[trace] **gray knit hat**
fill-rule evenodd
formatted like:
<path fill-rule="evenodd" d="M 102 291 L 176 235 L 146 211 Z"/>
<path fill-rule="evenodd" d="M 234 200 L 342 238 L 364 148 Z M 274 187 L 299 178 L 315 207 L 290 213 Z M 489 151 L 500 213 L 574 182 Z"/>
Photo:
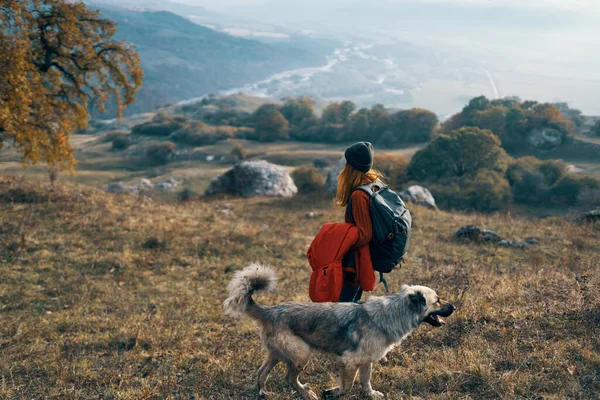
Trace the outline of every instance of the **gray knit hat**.
<path fill-rule="evenodd" d="M 373 165 L 373 161 L 374 153 L 372 144 L 368 142 L 358 142 L 348 147 L 345 151 L 345 158 L 348 163 L 353 167 L 358 170 L 362 172 L 367 172 L 371 169 Z"/>

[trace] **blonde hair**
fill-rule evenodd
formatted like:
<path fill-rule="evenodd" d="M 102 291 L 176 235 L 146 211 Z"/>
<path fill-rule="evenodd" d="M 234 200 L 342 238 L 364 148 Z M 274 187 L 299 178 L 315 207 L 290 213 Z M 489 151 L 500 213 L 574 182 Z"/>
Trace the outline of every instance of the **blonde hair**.
<path fill-rule="evenodd" d="M 340 206 L 346 206 L 349 202 L 352 191 L 357 187 L 363 185 L 376 182 L 378 180 L 383 181 L 384 177 L 382 173 L 374 169 L 372 169 L 367 172 L 363 172 L 356 169 L 347 163 L 342 171 L 339 175 L 338 180 L 336 199 L 336 204 Z"/>

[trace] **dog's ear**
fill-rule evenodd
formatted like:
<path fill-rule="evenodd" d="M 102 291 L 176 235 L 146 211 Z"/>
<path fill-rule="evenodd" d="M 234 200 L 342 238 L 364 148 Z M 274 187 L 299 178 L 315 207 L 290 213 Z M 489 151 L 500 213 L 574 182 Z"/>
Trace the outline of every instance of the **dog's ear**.
<path fill-rule="evenodd" d="M 424 309 L 426 306 L 426 300 L 422 293 L 418 291 L 413 294 L 411 294 L 408 296 L 411 306 L 420 311 Z"/>

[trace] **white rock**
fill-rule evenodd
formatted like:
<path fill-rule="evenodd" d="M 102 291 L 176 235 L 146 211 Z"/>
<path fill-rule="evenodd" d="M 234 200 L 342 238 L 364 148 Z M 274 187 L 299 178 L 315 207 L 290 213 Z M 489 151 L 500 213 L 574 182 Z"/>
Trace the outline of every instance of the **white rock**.
<path fill-rule="evenodd" d="M 527 140 L 529 144 L 538 149 L 549 150 L 561 146 L 563 143 L 564 137 L 565 135 L 557 130 L 550 128 L 544 128 L 540 129 L 535 129 L 530 132 L 527 136 Z"/>
<path fill-rule="evenodd" d="M 236 165 L 225 173 L 213 179 L 205 192 L 206 196 L 224 192 L 230 193 L 244 197 L 253 197 L 257 196 L 274 197 L 292 197 L 297 194 L 297 188 L 287 170 L 280 166 L 263 161 L 246 161 Z"/>
<path fill-rule="evenodd" d="M 413 203 L 427 206 L 431 208 L 437 208 L 434 197 L 428 189 L 417 185 L 413 185 L 399 194 L 403 201 L 408 201 Z"/>
<path fill-rule="evenodd" d="M 118 182 L 120 183 L 116 183 L 108 184 L 106 190 L 106 191 L 112 193 L 131 193 L 136 192 L 139 190 L 137 186 L 133 185 L 126 185 L 122 182 Z"/>

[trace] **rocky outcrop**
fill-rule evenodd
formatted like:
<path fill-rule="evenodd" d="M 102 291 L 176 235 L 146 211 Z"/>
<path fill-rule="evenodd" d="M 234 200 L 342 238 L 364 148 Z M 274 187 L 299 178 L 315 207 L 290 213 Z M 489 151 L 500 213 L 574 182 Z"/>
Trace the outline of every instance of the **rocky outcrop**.
<path fill-rule="evenodd" d="M 539 128 L 531 131 L 527 136 L 527 140 L 531 146 L 537 149 L 544 150 L 550 150 L 558 147 L 563 144 L 565 135 L 559 131 L 551 128 Z"/>
<path fill-rule="evenodd" d="M 434 197 L 428 189 L 417 185 L 413 185 L 399 194 L 403 201 L 407 202 L 406 201 L 426 206 L 435 209 L 437 208 Z"/>
<path fill-rule="evenodd" d="M 346 162 L 344 157 L 342 157 L 337 164 L 333 165 L 329 170 L 327 176 L 324 188 L 327 193 L 336 193 L 337 189 L 338 177 L 341 172 L 345 166 Z"/>
<path fill-rule="evenodd" d="M 468 225 L 460 228 L 455 234 L 456 237 L 460 239 L 473 241 L 480 242 L 493 242 L 495 243 L 501 241 L 502 239 L 496 232 L 476 226 L 472 225 Z"/>
<path fill-rule="evenodd" d="M 247 161 L 238 164 L 228 171 L 212 180 L 205 192 L 206 195 L 213 195 L 219 193 L 229 193 L 244 197 L 292 197 L 297 194 L 298 190 L 291 177 L 285 168 L 265 161 Z"/>
<path fill-rule="evenodd" d="M 167 191 L 173 191 L 177 189 L 182 183 L 173 177 L 171 177 L 155 184 L 148 179 L 142 179 L 137 183 L 130 185 L 128 185 L 122 182 L 116 183 L 112 183 L 107 185 L 106 191 L 112 193 L 121 193 L 148 192 L 152 190 Z"/>
<path fill-rule="evenodd" d="M 589 223 L 600 222 L 600 210 L 593 210 L 586 213 L 575 219 L 575 222 L 580 223 Z"/>
<path fill-rule="evenodd" d="M 106 190 L 107 192 L 112 193 L 124 194 L 125 193 L 131 193 L 139 191 L 139 187 L 136 185 L 127 185 L 122 182 L 117 182 L 119 183 L 112 183 L 107 185 Z"/>
<path fill-rule="evenodd" d="M 524 248 L 528 248 L 535 245 L 537 245 L 540 243 L 535 239 L 530 238 L 523 242 L 522 241 L 506 240 L 502 240 L 497 244 L 500 246 L 504 247 L 519 248 L 523 249 Z"/>

